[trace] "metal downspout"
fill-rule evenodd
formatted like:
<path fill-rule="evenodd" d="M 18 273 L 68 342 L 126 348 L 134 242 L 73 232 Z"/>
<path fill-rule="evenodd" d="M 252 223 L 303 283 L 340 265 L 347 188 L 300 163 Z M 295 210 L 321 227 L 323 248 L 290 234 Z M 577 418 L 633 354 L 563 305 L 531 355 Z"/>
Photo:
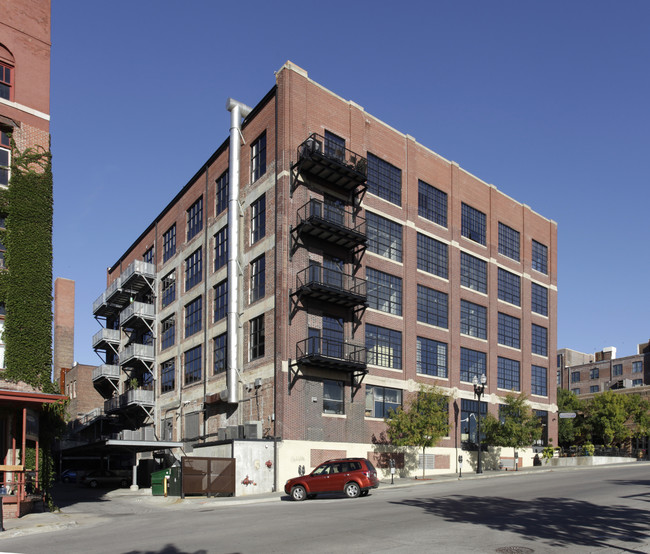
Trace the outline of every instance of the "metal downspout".
<path fill-rule="evenodd" d="M 239 329 L 239 284 L 240 276 L 238 260 L 240 227 L 239 208 L 240 167 L 241 127 L 241 120 L 251 112 L 251 108 L 244 104 L 229 97 L 226 104 L 226 108 L 231 114 L 229 161 L 228 228 L 228 250 L 227 273 L 228 295 L 227 335 L 227 403 L 237 404 L 239 400 L 239 389 L 237 375 L 238 371 Z"/>

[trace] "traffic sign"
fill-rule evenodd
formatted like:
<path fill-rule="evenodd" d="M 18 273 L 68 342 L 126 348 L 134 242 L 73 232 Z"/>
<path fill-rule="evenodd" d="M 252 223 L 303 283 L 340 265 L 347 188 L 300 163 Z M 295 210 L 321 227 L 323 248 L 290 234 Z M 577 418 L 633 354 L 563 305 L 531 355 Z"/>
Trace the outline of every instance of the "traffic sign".
<path fill-rule="evenodd" d="M 559 413 L 559 417 L 563 419 L 568 418 L 566 419 L 571 419 L 576 417 L 576 413 L 572 412 L 562 412 L 564 413 Z"/>

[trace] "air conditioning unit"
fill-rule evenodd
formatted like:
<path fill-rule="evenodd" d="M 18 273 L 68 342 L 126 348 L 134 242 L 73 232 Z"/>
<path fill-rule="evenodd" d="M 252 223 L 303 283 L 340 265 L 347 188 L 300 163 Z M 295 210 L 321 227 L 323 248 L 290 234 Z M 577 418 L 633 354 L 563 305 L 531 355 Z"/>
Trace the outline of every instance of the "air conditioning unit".
<path fill-rule="evenodd" d="M 217 439 L 220 441 L 226 440 L 226 429 L 224 428 L 219 428 L 217 431 Z"/>
<path fill-rule="evenodd" d="M 262 435 L 262 421 L 249 421 L 244 424 L 244 437 L 247 439 L 259 439 L 263 438 Z"/>
<path fill-rule="evenodd" d="M 235 425 L 234 426 L 230 426 L 226 427 L 226 439 L 228 440 L 232 440 L 240 438 L 239 435 L 239 426 Z"/>

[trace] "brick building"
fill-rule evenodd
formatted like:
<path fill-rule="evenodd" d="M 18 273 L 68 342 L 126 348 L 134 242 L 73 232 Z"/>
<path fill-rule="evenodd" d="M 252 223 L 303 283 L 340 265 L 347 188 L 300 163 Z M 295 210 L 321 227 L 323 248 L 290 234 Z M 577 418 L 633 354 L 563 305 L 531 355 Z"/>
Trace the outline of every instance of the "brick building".
<path fill-rule="evenodd" d="M 592 354 L 581 353 L 570 349 L 559 349 L 557 355 L 558 366 L 557 371 L 557 383 L 559 387 L 573 392 L 577 395 L 583 397 L 592 395 L 609 390 L 620 390 L 647 395 L 647 388 L 650 383 L 650 343 L 642 343 L 637 346 L 637 354 L 620 358 L 616 358 L 616 349 L 612 347 L 606 348 L 599 352 Z"/>
<path fill-rule="evenodd" d="M 0 190 L 10 186 L 11 136 L 19 150 L 41 147 L 47 150 L 49 145 L 50 34 L 50 0 L 0 0 Z M 26 487 L 25 450 L 39 443 L 39 414 L 44 405 L 65 399 L 62 395 L 46 394 L 23 382 L 10 382 L 0 377 L 0 481 L 6 493 L 3 498 L 2 509 L 5 517 L 17 517 L 30 511 L 38 497 L 30 494 Z M 5 306 L 0 302 L 0 338 L 4 329 Z M 0 368 L 5 369 L 5 346 L 0 342 Z M 4 270 L 4 246 L 0 244 L 0 270 Z M 35 487 L 39 485 L 38 454 L 36 454 Z M 0 227 L 5 227 L 5 214 L 0 213 Z"/>
<path fill-rule="evenodd" d="M 555 358 L 557 301 L 557 225 L 405 135 L 311 80 L 304 70 L 288 62 L 276 73 L 276 85 L 253 109 L 229 99 L 231 138 L 223 143 L 107 272 L 107 287 L 92 307 L 102 327 L 92 342 L 105 361 L 95 374 L 94 385 L 106 398 L 105 411 L 127 416 L 159 439 L 181 441 L 195 452 L 215 452 L 228 440 L 263 438 L 276 485 L 302 465 L 309 468 L 332 456 L 365 456 L 378 460 L 387 411 L 406 402 L 422 383 L 442 387 L 450 396 L 450 434 L 424 459 L 400 469 L 413 472 L 423 462 L 431 472 L 454 471 L 458 454 L 476 447 L 476 415 L 497 412 L 499 403 L 509 390 L 524 392 L 553 437 L 557 432 L 555 387 L 549 381 L 550 360 Z M 487 375 L 486 395 L 479 409 L 470 381 L 481 374 Z"/>

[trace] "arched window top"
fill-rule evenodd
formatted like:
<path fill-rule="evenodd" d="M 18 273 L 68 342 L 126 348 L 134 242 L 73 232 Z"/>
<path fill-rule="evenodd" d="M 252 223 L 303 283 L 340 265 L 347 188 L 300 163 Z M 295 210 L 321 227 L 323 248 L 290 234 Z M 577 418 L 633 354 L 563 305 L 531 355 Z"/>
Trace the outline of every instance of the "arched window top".
<path fill-rule="evenodd" d="M 7 100 L 12 100 L 12 90 L 14 78 L 14 58 L 11 53 L 4 45 L 0 44 L 0 98 L 3 98 Z"/>
<path fill-rule="evenodd" d="M 15 60 L 10 50 L 0 43 L 0 62 L 4 63 L 11 66 L 15 65 Z"/>

